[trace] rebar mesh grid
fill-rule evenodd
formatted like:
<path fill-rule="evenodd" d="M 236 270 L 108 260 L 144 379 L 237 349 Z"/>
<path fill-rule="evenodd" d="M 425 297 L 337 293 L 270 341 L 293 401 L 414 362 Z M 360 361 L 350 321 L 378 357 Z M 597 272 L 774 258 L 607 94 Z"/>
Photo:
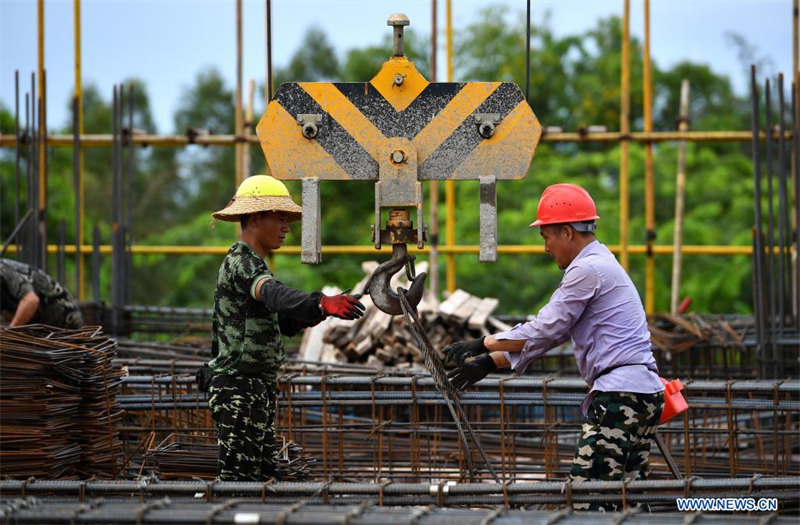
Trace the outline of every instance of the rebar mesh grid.
<path fill-rule="evenodd" d="M 280 377 L 278 433 L 297 443 L 306 454 L 317 459 L 312 471 L 313 478 L 334 481 L 463 481 L 465 463 L 454 425 L 430 377 L 425 374 L 414 376 L 327 374 L 304 374 L 297 372 Z M 800 381 L 685 381 L 690 410 L 658 430 L 685 476 L 800 475 Z M 461 396 L 461 402 L 492 463 L 503 480 L 553 479 L 567 475 L 582 421 L 579 408 L 587 386 L 578 378 L 491 376 Z M 128 377 L 120 400 L 128 415 L 121 431 L 132 447 L 151 434 L 161 439 L 176 431 L 204 436 L 213 444 L 213 423 L 206 409 L 205 396 L 196 391 L 193 377 L 182 376 Z M 651 452 L 651 475 L 656 479 L 670 476 L 663 458 L 655 448 Z M 485 469 L 478 472 L 479 479 L 490 479 Z"/>

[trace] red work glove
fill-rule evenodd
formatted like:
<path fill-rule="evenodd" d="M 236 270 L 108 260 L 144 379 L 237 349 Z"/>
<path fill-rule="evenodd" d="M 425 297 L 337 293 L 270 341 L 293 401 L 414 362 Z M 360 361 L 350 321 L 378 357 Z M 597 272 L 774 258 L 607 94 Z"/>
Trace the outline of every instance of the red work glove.
<path fill-rule="evenodd" d="M 330 296 L 323 295 L 320 301 L 320 305 L 325 314 L 348 320 L 354 320 L 363 316 L 365 306 L 351 295 L 339 294 L 338 295 Z"/>

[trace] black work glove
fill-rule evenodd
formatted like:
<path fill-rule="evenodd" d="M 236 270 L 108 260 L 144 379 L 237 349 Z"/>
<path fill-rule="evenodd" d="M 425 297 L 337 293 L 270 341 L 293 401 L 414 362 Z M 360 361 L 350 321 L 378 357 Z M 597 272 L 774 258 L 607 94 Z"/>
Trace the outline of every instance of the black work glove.
<path fill-rule="evenodd" d="M 476 357 L 470 357 L 465 360 L 465 363 L 458 368 L 450 371 L 447 375 L 452 386 L 457 390 L 462 390 L 471 386 L 485 377 L 490 373 L 496 371 L 497 367 L 489 352 Z"/>
<path fill-rule="evenodd" d="M 473 340 L 455 343 L 447 346 L 444 350 L 444 364 L 455 360 L 455 364 L 460 367 L 464 365 L 466 359 L 470 357 L 476 357 L 489 351 L 484 344 L 485 337 Z"/>

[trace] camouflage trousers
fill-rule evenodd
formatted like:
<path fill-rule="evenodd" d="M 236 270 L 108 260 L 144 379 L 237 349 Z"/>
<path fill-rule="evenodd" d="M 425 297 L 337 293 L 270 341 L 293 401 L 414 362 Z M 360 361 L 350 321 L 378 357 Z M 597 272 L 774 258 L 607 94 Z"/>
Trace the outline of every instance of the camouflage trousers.
<path fill-rule="evenodd" d="M 647 394 L 620 392 L 597 392 L 588 409 L 569 475 L 570 479 L 575 482 L 585 481 L 646 479 L 649 472 L 648 461 L 650 450 L 664 405 L 664 393 Z M 612 511 L 621 510 L 621 506 L 614 503 L 582 503 L 573 505 L 576 510 L 601 510 Z"/>
<path fill-rule="evenodd" d="M 263 481 L 278 477 L 278 450 L 275 438 L 275 421 L 277 394 L 275 381 L 258 377 L 217 375 L 211 381 L 208 393 L 209 407 L 217 425 L 219 446 L 218 469 L 219 478 L 223 481 Z"/>

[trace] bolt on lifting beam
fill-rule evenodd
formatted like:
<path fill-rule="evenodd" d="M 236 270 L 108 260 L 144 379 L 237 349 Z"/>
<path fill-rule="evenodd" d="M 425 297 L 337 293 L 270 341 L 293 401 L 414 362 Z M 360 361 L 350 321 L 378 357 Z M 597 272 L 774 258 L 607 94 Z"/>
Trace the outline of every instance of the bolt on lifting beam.
<path fill-rule="evenodd" d="M 388 277 L 405 267 L 412 285 L 404 294 L 414 307 L 421 298 L 424 275 L 413 275 L 413 258 L 404 247 L 411 242 L 421 248 L 425 241 L 422 182 L 437 180 L 480 180 L 480 261 L 489 263 L 497 259 L 496 181 L 525 178 L 543 129 L 517 85 L 510 82 L 467 82 L 429 83 L 403 53 L 403 28 L 411 23 L 404 14 L 392 14 L 387 23 L 394 31 L 393 54 L 368 83 L 285 83 L 280 86 L 256 129 L 271 174 L 279 179 L 302 180 L 303 209 L 301 262 L 313 265 L 321 261 L 321 209 L 319 183 L 323 180 L 375 181 L 375 222 L 372 226 L 372 241 L 378 250 L 384 243 L 393 245 L 393 259 L 380 267 L 367 292 L 381 310 L 398 315 L 401 311 L 399 301 L 388 288 Z M 385 228 L 381 229 L 382 210 L 391 210 Z M 412 220 L 412 207 L 416 215 L 416 228 Z"/>

